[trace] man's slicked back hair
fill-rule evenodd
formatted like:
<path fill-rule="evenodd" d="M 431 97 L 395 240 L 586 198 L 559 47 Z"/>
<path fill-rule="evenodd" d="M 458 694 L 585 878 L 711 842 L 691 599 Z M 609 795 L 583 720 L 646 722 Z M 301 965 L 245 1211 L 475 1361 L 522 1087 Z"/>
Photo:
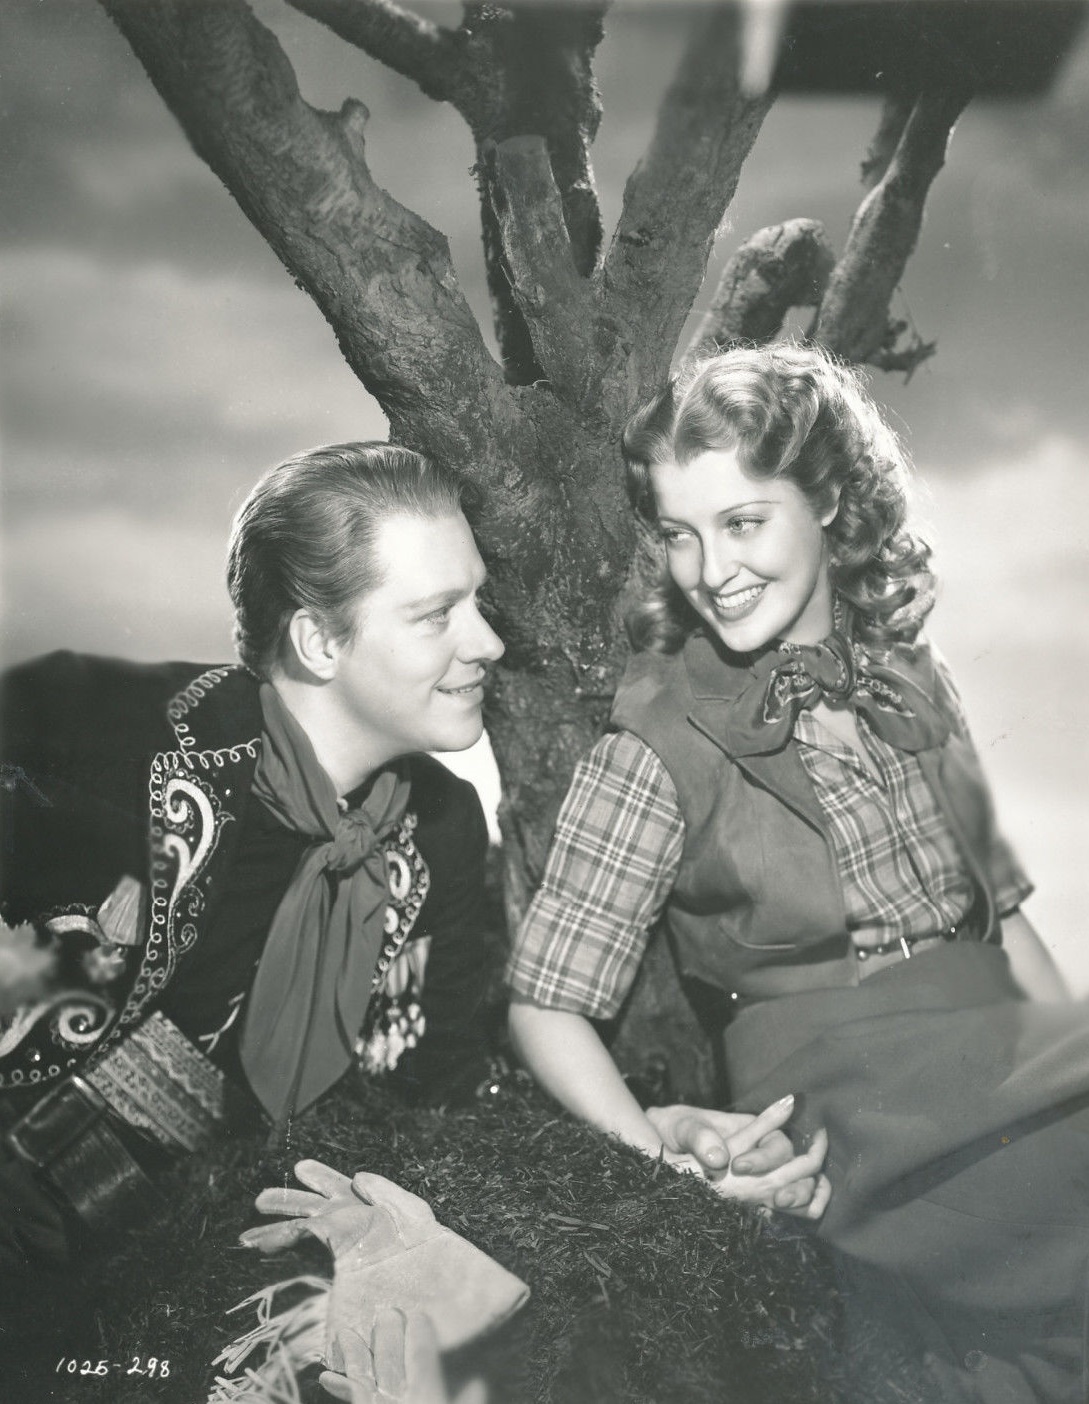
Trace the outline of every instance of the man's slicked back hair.
<path fill-rule="evenodd" d="M 266 679 L 281 654 L 289 622 L 299 609 L 307 610 L 340 645 L 350 642 L 356 627 L 359 599 L 382 583 L 375 542 L 382 522 L 398 515 L 440 519 L 463 511 L 463 486 L 457 476 L 410 449 L 368 440 L 325 446 L 292 457 L 268 472 L 251 492 L 235 518 L 229 543 L 227 581 L 235 613 L 234 637 L 240 660 L 256 675 Z"/>

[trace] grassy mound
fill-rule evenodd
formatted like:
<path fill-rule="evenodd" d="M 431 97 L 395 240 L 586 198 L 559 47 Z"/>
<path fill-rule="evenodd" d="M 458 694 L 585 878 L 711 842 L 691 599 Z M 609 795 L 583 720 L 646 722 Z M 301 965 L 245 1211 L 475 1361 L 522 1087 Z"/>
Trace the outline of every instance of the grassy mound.
<path fill-rule="evenodd" d="M 878 1338 L 848 1363 L 838 1345 L 839 1313 L 831 1270 L 819 1245 L 789 1219 L 770 1220 L 716 1198 L 706 1186 L 609 1142 L 562 1114 L 516 1077 L 464 1110 L 422 1111 L 406 1107 L 372 1084 L 343 1084 L 295 1124 L 286 1143 L 270 1147 L 261 1135 L 224 1140 L 212 1153 L 179 1168 L 164 1184 L 160 1212 L 109 1256 L 44 1281 L 19 1304 L 8 1326 L 9 1372 L 0 1396 L 14 1404 L 53 1400 L 85 1404 L 145 1404 L 148 1399 L 203 1404 L 213 1383 L 210 1363 L 221 1347 L 252 1325 L 253 1315 L 225 1313 L 259 1287 L 302 1271 L 326 1272 L 320 1248 L 263 1258 L 235 1247 L 238 1232 L 257 1221 L 251 1201 L 264 1186 L 294 1183 L 290 1168 L 302 1157 L 319 1159 L 349 1175 L 362 1168 L 384 1175 L 426 1198 L 439 1219 L 529 1282 L 531 1303 L 489 1346 L 492 1404 L 814 1404 L 847 1400 L 899 1404 L 922 1398 L 911 1370 L 890 1340 Z M 57 1375 L 61 1356 L 111 1363 L 106 1377 Z M 146 1370 L 149 1356 L 170 1361 L 166 1379 L 125 1373 L 137 1357 Z"/>

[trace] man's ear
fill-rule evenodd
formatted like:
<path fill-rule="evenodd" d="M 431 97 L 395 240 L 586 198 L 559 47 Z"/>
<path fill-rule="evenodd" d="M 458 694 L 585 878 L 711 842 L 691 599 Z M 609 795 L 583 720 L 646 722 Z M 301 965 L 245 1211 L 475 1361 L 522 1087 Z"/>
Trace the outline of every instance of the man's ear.
<path fill-rule="evenodd" d="M 287 637 L 290 648 L 301 667 L 312 676 L 323 681 L 331 680 L 337 673 L 339 654 L 339 648 L 324 626 L 320 623 L 306 610 L 299 608 L 292 617 L 287 628 Z"/>

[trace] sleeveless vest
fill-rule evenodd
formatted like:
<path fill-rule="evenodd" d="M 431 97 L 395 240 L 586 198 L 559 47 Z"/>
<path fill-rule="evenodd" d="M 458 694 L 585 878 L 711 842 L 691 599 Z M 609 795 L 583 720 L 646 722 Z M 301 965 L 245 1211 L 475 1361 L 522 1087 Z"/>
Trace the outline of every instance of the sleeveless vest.
<path fill-rule="evenodd" d="M 793 739 L 778 752 L 732 755 L 725 721 L 730 703 L 754 679 L 751 670 L 728 659 L 705 634 L 696 634 L 674 655 L 645 652 L 634 656 L 618 689 L 611 715 L 612 727 L 633 732 L 658 755 L 675 785 L 685 826 L 685 840 L 678 878 L 666 905 L 665 919 L 682 974 L 718 988 L 734 999 L 761 999 L 813 989 L 859 984 L 858 962 L 850 940 L 834 853 L 817 797 Z M 959 734 L 954 713 L 925 644 L 919 646 L 914 678 L 944 708 L 953 729 L 944 744 L 918 753 L 919 763 L 980 893 L 966 939 L 1001 940 L 987 855 L 994 840 L 994 819 L 987 786 L 970 740 Z"/>

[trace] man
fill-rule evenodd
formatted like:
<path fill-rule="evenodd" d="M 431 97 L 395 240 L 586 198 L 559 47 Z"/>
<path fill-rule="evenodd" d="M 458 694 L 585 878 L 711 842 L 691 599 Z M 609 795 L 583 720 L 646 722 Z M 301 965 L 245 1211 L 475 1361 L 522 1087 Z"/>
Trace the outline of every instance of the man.
<path fill-rule="evenodd" d="M 0 1129 L 9 1132 L 0 1164 L 0 1267 L 61 1257 L 73 1218 L 101 1231 L 129 1218 L 157 1165 L 201 1144 L 222 1113 L 225 1087 L 245 1086 L 276 1122 L 309 1105 L 357 1060 L 373 1070 L 393 1066 L 418 1095 L 441 1099 L 475 1084 L 485 1072 L 478 1014 L 486 977 L 480 914 L 487 829 L 473 788 L 421 752 L 467 748 L 482 735 L 483 679 L 504 648 L 477 608 L 484 571 L 452 476 L 410 451 L 383 444 L 344 444 L 301 455 L 275 468 L 255 489 L 235 520 L 228 572 L 241 666 L 136 665 L 59 653 L 12 671 L 4 697 L 3 943 L 0 950 Z"/>

